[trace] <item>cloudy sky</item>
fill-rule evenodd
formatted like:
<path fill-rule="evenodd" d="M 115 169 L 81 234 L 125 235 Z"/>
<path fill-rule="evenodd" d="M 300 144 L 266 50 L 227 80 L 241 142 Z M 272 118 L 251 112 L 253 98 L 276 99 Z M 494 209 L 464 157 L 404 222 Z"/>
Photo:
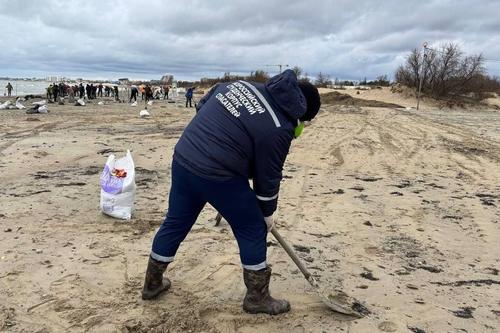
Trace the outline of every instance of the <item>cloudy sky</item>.
<path fill-rule="evenodd" d="M 345 0 L 329 1 L 259 0 L 139 1 L 117 0 L 0 0 L 0 76 L 39 77 L 50 75 L 63 75 L 71 77 L 156 79 L 165 73 L 174 74 L 177 79 L 192 79 L 207 76 L 219 76 L 225 72 L 244 73 L 260 68 L 274 74 L 278 68 L 265 65 L 284 64 L 301 67 L 312 77 L 321 71 L 331 76 L 347 79 L 373 78 L 381 74 L 391 75 L 409 51 L 427 41 L 433 46 L 446 41 L 458 42 L 466 53 L 483 53 L 487 59 L 500 60 L 500 0 L 448 0 L 420 1 Z M 500 61 L 487 61 L 489 74 L 500 75 Z"/>

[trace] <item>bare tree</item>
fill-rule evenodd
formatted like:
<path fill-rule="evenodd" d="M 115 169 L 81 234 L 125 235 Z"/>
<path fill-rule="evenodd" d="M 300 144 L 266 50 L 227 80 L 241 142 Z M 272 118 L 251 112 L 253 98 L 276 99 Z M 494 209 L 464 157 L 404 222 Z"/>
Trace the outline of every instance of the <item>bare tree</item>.
<path fill-rule="evenodd" d="M 256 71 L 251 73 L 250 77 L 250 81 L 251 80 L 255 82 L 260 82 L 262 83 L 268 80 L 269 78 L 269 77 L 268 73 L 263 70 L 256 70 Z"/>
<path fill-rule="evenodd" d="M 300 81 L 307 82 L 311 82 L 310 77 L 309 79 L 309 74 L 307 72 L 298 80 Z"/>
<path fill-rule="evenodd" d="M 422 58 L 419 53 L 418 49 L 414 49 L 407 57 L 406 62 L 402 65 L 400 65 L 396 72 L 395 76 L 396 82 L 403 84 L 410 87 L 417 87 L 420 79 L 420 69 L 422 65 Z"/>
<path fill-rule="evenodd" d="M 291 69 L 293 70 L 297 77 L 298 78 L 300 79 L 302 75 L 303 71 L 299 66 L 295 66 Z"/>
<path fill-rule="evenodd" d="M 315 81 L 315 85 L 318 87 L 327 87 L 327 86 L 332 84 L 332 83 L 328 75 L 326 75 L 321 72 L 320 72 L 317 77 Z"/>
<path fill-rule="evenodd" d="M 417 89 L 422 75 L 423 79 L 422 91 L 427 94 L 437 97 L 443 97 L 455 95 L 473 94 L 479 96 L 481 93 L 482 86 L 479 82 L 485 79 L 484 59 L 481 54 L 477 55 L 465 56 L 457 44 L 451 43 L 447 43 L 436 49 L 426 49 L 423 54 L 415 49 L 407 57 L 406 62 L 397 69 L 395 76 L 396 82 Z"/>
<path fill-rule="evenodd" d="M 383 75 L 379 75 L 374 82 L 376 85 L 383 86 L 389 86 L 390 84 L 390 82 L 387 75 L 385 74 Z"/>

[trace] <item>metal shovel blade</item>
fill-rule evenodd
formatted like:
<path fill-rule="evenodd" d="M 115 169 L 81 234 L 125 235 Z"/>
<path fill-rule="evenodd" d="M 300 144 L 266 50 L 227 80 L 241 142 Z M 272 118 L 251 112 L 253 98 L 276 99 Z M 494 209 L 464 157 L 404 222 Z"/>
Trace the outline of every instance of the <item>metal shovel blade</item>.
<path fill-rule="evenodd" d="M 275 227 L 270 230 L 271 232 L 286 252 L 294 262 L 307 280 L 315 290 L 323 303 L 336 312 L 360 318 L 370 313 L 368 309 L 358 302 L 341 291 L 336 291 L 329 293 L 327 291 L 320 287 L 318 283 L 302 263 L 295 253 L 278 232 Z"/>
<path fill-rule="evenodd" d="M 369 313 L 369 311 L 364 306 L 348 295 L 340 290 L 336 290 L 329 292 L 319 286 L 316 280 L 311 276 L 308 280 L 309 282 L 314 288 L 317 294 L 325 305 L 326 305 L 334 311 L 339 313 L 356 317 L 360 318 Z"/>

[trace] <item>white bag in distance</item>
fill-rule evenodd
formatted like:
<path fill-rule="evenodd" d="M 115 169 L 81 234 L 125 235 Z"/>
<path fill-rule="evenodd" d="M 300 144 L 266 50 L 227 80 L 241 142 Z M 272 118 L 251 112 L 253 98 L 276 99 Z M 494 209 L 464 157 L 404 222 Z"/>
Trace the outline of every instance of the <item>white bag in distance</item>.
<path fill-rule="evenodd" d="M 37 105 L 41 106 L 46 104 L 48 102 L 45 100 L 40 100 L 42 101 L 34 102 L 33 101 L 32 105 Z"/>
<path fill-rule="evenodd" d="M 19 99 L 17 99 L 15 105 L 17 108 L 18 109 L 24 109 L 27 108 L 23 105 L 21 103 Z"/>
<path fill-rule="evenodd" d="M 8 108 L 12 103 L 11 101 L 7 100 L 7 101 L 1 104 L 0 105 L 0 110 L 3 109 L 8 109 Z"/>
<path fill-rule="evenodd" d="M 47 105 L 43 105 L 39 107 L 38 106 L 37 112 L 40 113 L 48 113 L 48 109 Z"/>
<path fill-rule="evenodd" d="M 135 168 L 131 153 L 128 149 L 126 156 L 115 160 L 115 155 L 110 155 L 100 176 L 101 193 L 100 206 L 102 212 L 113 217 L 121 219 L 130 220 L 134 207 L 134 201 L 136 185 L 135 182 Z M 116 176 L 116 171 L 121 169 L 126 172 L 126 176 L 121 178 Z"/>
<path fill-rule="evenodd" d="M 142 118 L 151 116 L 150 115 L 150 114 L 147 110 L 146 108 L 145 110 L 141 110 L 139 114 L 139 116 Z"/>

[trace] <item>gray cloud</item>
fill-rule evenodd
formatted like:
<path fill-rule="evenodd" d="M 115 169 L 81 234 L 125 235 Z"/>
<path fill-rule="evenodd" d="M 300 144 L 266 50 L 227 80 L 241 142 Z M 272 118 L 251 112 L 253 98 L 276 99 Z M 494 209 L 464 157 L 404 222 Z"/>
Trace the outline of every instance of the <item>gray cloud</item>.
<path fill-rule="evenodd" d="M 0 0 L 0 17 L 2 28 L 0 40 L 0 75 L 23 76 L 42 75 L 59 75 L 107 78 L 126 76 L 137 78 L 157 78 L 167 71 L 182 79 L 221 75 L 225 72 L 248 72 L 259 68 L 275 73 L 277 68 L 265 66 L 280 63 L 300 66 L 312 77 L 320 71 L 334 77 L 357 79 L 385 74 L 391 75 L 409 51 L 427 41 L 435 45 L 447 41 L 458 42 L 466 53 L 483 53 L 488 59 L 500 59 L 499 19 L 500 5 L 499 1 L 453 1 L 449 0 L 419 1 L 313 1 L 264 1 L 260 0 L 234 1 L 186 1 L 181 2 L 116 0 L 112 1 Z M 490 74 L 500 75 L 500 62 L 486 62 Z"/>

